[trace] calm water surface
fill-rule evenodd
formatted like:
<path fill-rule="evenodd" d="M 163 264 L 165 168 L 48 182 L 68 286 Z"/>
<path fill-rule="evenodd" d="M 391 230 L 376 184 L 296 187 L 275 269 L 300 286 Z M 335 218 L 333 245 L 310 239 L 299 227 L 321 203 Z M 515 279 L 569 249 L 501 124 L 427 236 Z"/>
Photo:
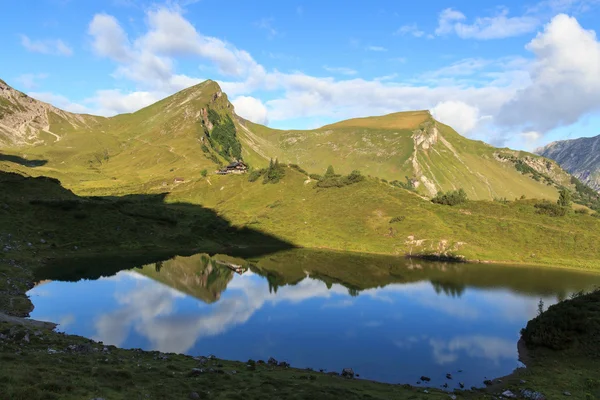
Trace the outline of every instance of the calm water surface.
<path fill-rule="evenodd" d="M 221 255 L 201 254 L 137 266 L 134 261 L 117 263 L 110 259 L 57 262 L 30 293 L 35 306 L 32 318 L 57 322 L 61 331 L 84 336 L 116 346 L 199 355 L 213 354 L 221 358 L 238 360 L 274 358 L 290 362 L 292 366 L 337 371 L 349 366 L 363 378 L 393 383 L 416 383 L 421 375 L 431 376 L 430 386 L 439 386 L 446 382 L 453 388 L 463 381 L 467 386 L 482 386 L 484 379 L 506 375 L 519 366 L 517 347 L 520 329 L 537 314 L 541 299 L 545 308 L 568 297 L 571 293 L 600 285 L 600 276 L 556 269 L 435 263 L 374 256 L 295 250 L 247 260 Z M 445 380 L 446 373 L 453 373 L 453 381 Z M 85 266 L 85 279 L 79 279 Z"/>

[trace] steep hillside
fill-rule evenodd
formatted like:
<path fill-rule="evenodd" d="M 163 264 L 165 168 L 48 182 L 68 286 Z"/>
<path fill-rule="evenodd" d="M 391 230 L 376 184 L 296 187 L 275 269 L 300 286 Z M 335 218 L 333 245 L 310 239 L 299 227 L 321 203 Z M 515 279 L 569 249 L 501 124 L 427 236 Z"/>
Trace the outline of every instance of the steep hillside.
<path fill-rule="evenodd" d="M 331 164 L 340 174 L 359 169 L 363 174 L 382 178 L 426 196 L 433 196 L 440 190 L 463 188 L 472 199 L 515 198 L 519 197 L 556 199 L 559 186 L 571 186 L 570 177 L 555 163 L 529 153 L 494 148 L 482 142 L 469 140 L 461 136 L 450 127 L 435 121 L 428 111 L 401 112 L 383 116 L 351 119 L 308 131 L 280 131 L 249 122 L 235 114 L 233 107 L 216 82 L 210 80 L 184 90 L 134 113 L 105 118 L 68 113 L 33 99 L 9 87 L 4 82 L 0 83 L 0 143 L 5 153 L 25 158 L 47 160 L 38 173 L 58 178 L 70 187 L 76 187 L 85 193 L 117 194 L 167 190 L 198 177 L 204 169 L 209 176 L 221 165 L 241 157 L 254 167 L 266 166 L 271 158 L 300 165 L 309 172 L 320 174 Z"/>
<path fill-rule="evenodd" d="M 6 99 L 10 98 L 10 113 L 0 114 L 0 127 L 5 127 L 5 140 L 0 146 L 4 154 L 21 157 L 25 160 L 35 159 L 45 161 L 35 173 L 56 177 L 69 186 L 83 192 L 95 192 L 109 194 L 119 194 L 164 191 L 199 176 L 203 170 L 211 174 L 221 165 L 241 155 L 241 145 L 235 136 L 235 129 L 232 118 L 233 107 L 215 82 L 207 81 L 175 94 L 137 112 L 108 118 L 85 116 L 65 112 L 33 99 L 5 85 Z M 31 131 L 30 109 L 48 116 L 43 130 Z M 29 133 L 28 140 L 22 139 L 21 131 Z M 45 135 L 53 135 L 54 140 L 45 140 Z M 27 99 L 28 108 L 20 105 L 25 103 Z"/>
<path fill-rule="evenodd" d="M 600 192 L 600 135 L 592 138 L 581 138 L 572 140 L 558 141 L 551 143 L 544 147 L 536 150 L 536 153 L 545 157 L 555 160 L 563 168 L 587 185 Z"/>
<path fill-rule="evenodd" d="M 351 119 L 309 131 L 290 130 L 286 131 L 273 129 L 238 118 L 240 139 L 244 145 L 244 157 L 257 165 L 265 164 L 269 157 L 278 157 L 282 162 L 299 164 L 310 173 L 322 174 L 330 164 L 337 172 L 346 173 L 358 169 L 365 174 L 382 178 L 408 188 L 412 187 L 421 195 L 434 196 L 438 191 L 454 190 L 462 187 L 472 199 L 514 198 L 524 196 L 532 198 L 543 198 L 556 199 L 558 186 L 570 186 L 570 177 L 555 163 L 529 153 L 495 148 L 479 141 L 472 141 L 461 136 L 450 127 L 434 120 L 428 111 L 417 111 L 390 114 L 385 116 Z"/>
<path fill-rule="evenodd" d="M 103 119 L 102 117 L 74 114 L 59 109 L 51 105 L 34 99 L 21 92 L 10 87 L 4 81 L 0 79 L 0 146 L 16 146 L 42 144 L 46 144 L 60 141 L 63 137 L 59 125 L 68 126 L 69 130 L 90 129 L 98 125 Z"/>

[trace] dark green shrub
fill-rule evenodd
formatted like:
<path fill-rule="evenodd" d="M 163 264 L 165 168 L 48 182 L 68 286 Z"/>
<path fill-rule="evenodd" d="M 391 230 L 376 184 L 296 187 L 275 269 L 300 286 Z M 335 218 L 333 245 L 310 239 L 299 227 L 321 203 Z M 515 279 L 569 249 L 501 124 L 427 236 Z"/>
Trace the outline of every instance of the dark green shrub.
<path fill-rule="evenodd" d="M 404 216 L 397 216 L 390 219 L 389 223 L 391 224 L 404 221 L 406 217 Z"/>
<path fill-rule="evenodd" d="M 587 357 L 600 357 L 600 289 L 588 294 L 579 294 L 570 299 L 549 307 L 545 312 L 528 322 L 527 326 L 521 331 L 522 337 L 528 346 L 534 347 L 536 346 L 545 347 L 556 350 L 563 350 L 571 347 L 576 348 Z"/>
<path fill-rule="evenodd" d="M 561 188 L 559 192 L 559 198 L 557 202 L 558 205 L 562 207 L 567 208 L 571 206 L 571 201 L 572 197 L 571 196 L 571 192 L 565 188 Z"/>
<path fill-rule="evenodd" d="M 309 176 L 311 179 L 316 180 L 318 181 L 322 179 L 322 176 L 317 174 L 310 174 Z"/>
<path fill-rule="evenodd" d="M 270 183 L 278 183 L 285 175 L 285 168 L 280 164 L 277 159 L 275 161 L 271 160 L 269 166 L 264 174 L 263 184 Z"/>
<path fill-rule="evenodd" d="M 201 176 L 204 177 L 205 177 L 209 174 L 208 173 L 207 169 L 203 169 L 201 172 Z"/>
<path fill-rule="evenodd" d="M 296 164 L 288 164 L 289 167 L 294 169 L 303 174 L 308 175 L 308 172 L 306 171 L 298 165 Z"/>
<path fill-rule="evenodd" d="M 559 204 L 548 202 L 550 201 L 544 201 L 533 206 L 538 210 L 536 212 L 539 214 L 546 215 L 554 217 L 562 217 L 567 214 L 568 208 L 560 206 Z"/>
<path fill-rule="evenodd" d="M 575 213 L 585 215 L 589 215 L 589 211 L 587 209 L 581 208 L 582 209 L 577 209 L 576 208 Z"/>
<path fill-rule="evenodd" d="M 449 191 L 445 193 L 439 192 L 432 200 L 433 203 L 452 206 L 460 204 L 465 203 L 468 199 L 466 192 L 461 188 L 459 190 L 453 191 Z"/>
<path fill-rule="evenodd" d="M 362 181 L 366 178 L 357 170 L 352 171 L 349 175 L 343 176 L 336 174 L 332 166 L 329 166 L 327 169 L 325 174 L 321 177 L 317 175 L 314 175 L 318 181 L 315 187 L 321 188 L 342 187 L 347 186 Z"/>
<path fill-rule="evenodd" d="M 249 173 L 248 180 L 250 182 L 254 182 L 258 180 L 266 171 L 266 169 L 261 169 L 259 170 L 255 170 Z"/>

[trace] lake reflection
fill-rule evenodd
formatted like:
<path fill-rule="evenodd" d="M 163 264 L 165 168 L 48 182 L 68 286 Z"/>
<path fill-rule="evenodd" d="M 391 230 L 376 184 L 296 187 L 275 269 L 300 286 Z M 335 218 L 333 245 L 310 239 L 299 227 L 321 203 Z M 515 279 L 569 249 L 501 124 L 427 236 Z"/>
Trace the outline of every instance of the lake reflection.
<path fill-rule="evenodd" d="M 221 255 L 181 257 L 119 272 L 112 276 L 76 282 L 44 281 L 29 292 L 36 307 L 31 318 L 60 322 L 59 329 L 118 346 L 198 355 L 214 354 L 220 358 L 242 360 L 275 358 L 290 362 L 293 366 L 340 371 L 343 367 L 351 367 L 364 378 L 394 383 L 415 383 L 421 375 L 431 376 L 433 387 L 448 382 L 452 389 L 460 382 L 481 387 L 484 379 L 506 375 L 519 365 L 516 345 L 520 330 L 537 312 L 540 298 L 546 307 L 575 292 L 600 284 L 600 276 L 552 269 L 419 262 L 387 257 L 295 250 L 257 259 L 243 260 Z M 446 373 L 453 373 L 453 381 L 445 380 Z"/>

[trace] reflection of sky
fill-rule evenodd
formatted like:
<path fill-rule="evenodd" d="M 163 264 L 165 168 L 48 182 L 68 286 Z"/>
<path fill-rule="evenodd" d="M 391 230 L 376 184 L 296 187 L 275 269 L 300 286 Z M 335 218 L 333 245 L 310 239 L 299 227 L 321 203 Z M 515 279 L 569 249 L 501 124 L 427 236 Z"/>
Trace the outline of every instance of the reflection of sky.
<path fill-rule="evenodd" d="M 123 271 L 112 277 L 75 283 L 51 282 L 30 291 L 35 307 L 32 318 L 61 322 L 59 329 L 119 346 L 192 354 L 213 354 L 226 359 L 266 359 L 271 356 L 288 361 L 295 366 L 339 370 L 350 366 L 364 378 L 393 382 L 414 382 L 422 375 L 431 376 L 435 385 L 443 384 L 446 372 L 455 374 L 454 384 L 480 385 L 485 377 L 500 376 L 509 373 L 518 365 L 516 345 L 520 330 L 536 313 L 539 299 L 505 290 L 466 289 L 460 298 L 437 293 L 430 283 L 394 284 L 382 288 L 365 290 L 355 297 L 349 296 L 347 288 L 334 284 L 329 290 L 323 282 L 308 278 L 294 286 L 284 286 L 270 294 L 266 279 L 251 273 L 235 276 L 218 302 L 208 305 L 134 272 Z M 553 299 L 544 299 L 546 307 L 553 303 Z"/>

